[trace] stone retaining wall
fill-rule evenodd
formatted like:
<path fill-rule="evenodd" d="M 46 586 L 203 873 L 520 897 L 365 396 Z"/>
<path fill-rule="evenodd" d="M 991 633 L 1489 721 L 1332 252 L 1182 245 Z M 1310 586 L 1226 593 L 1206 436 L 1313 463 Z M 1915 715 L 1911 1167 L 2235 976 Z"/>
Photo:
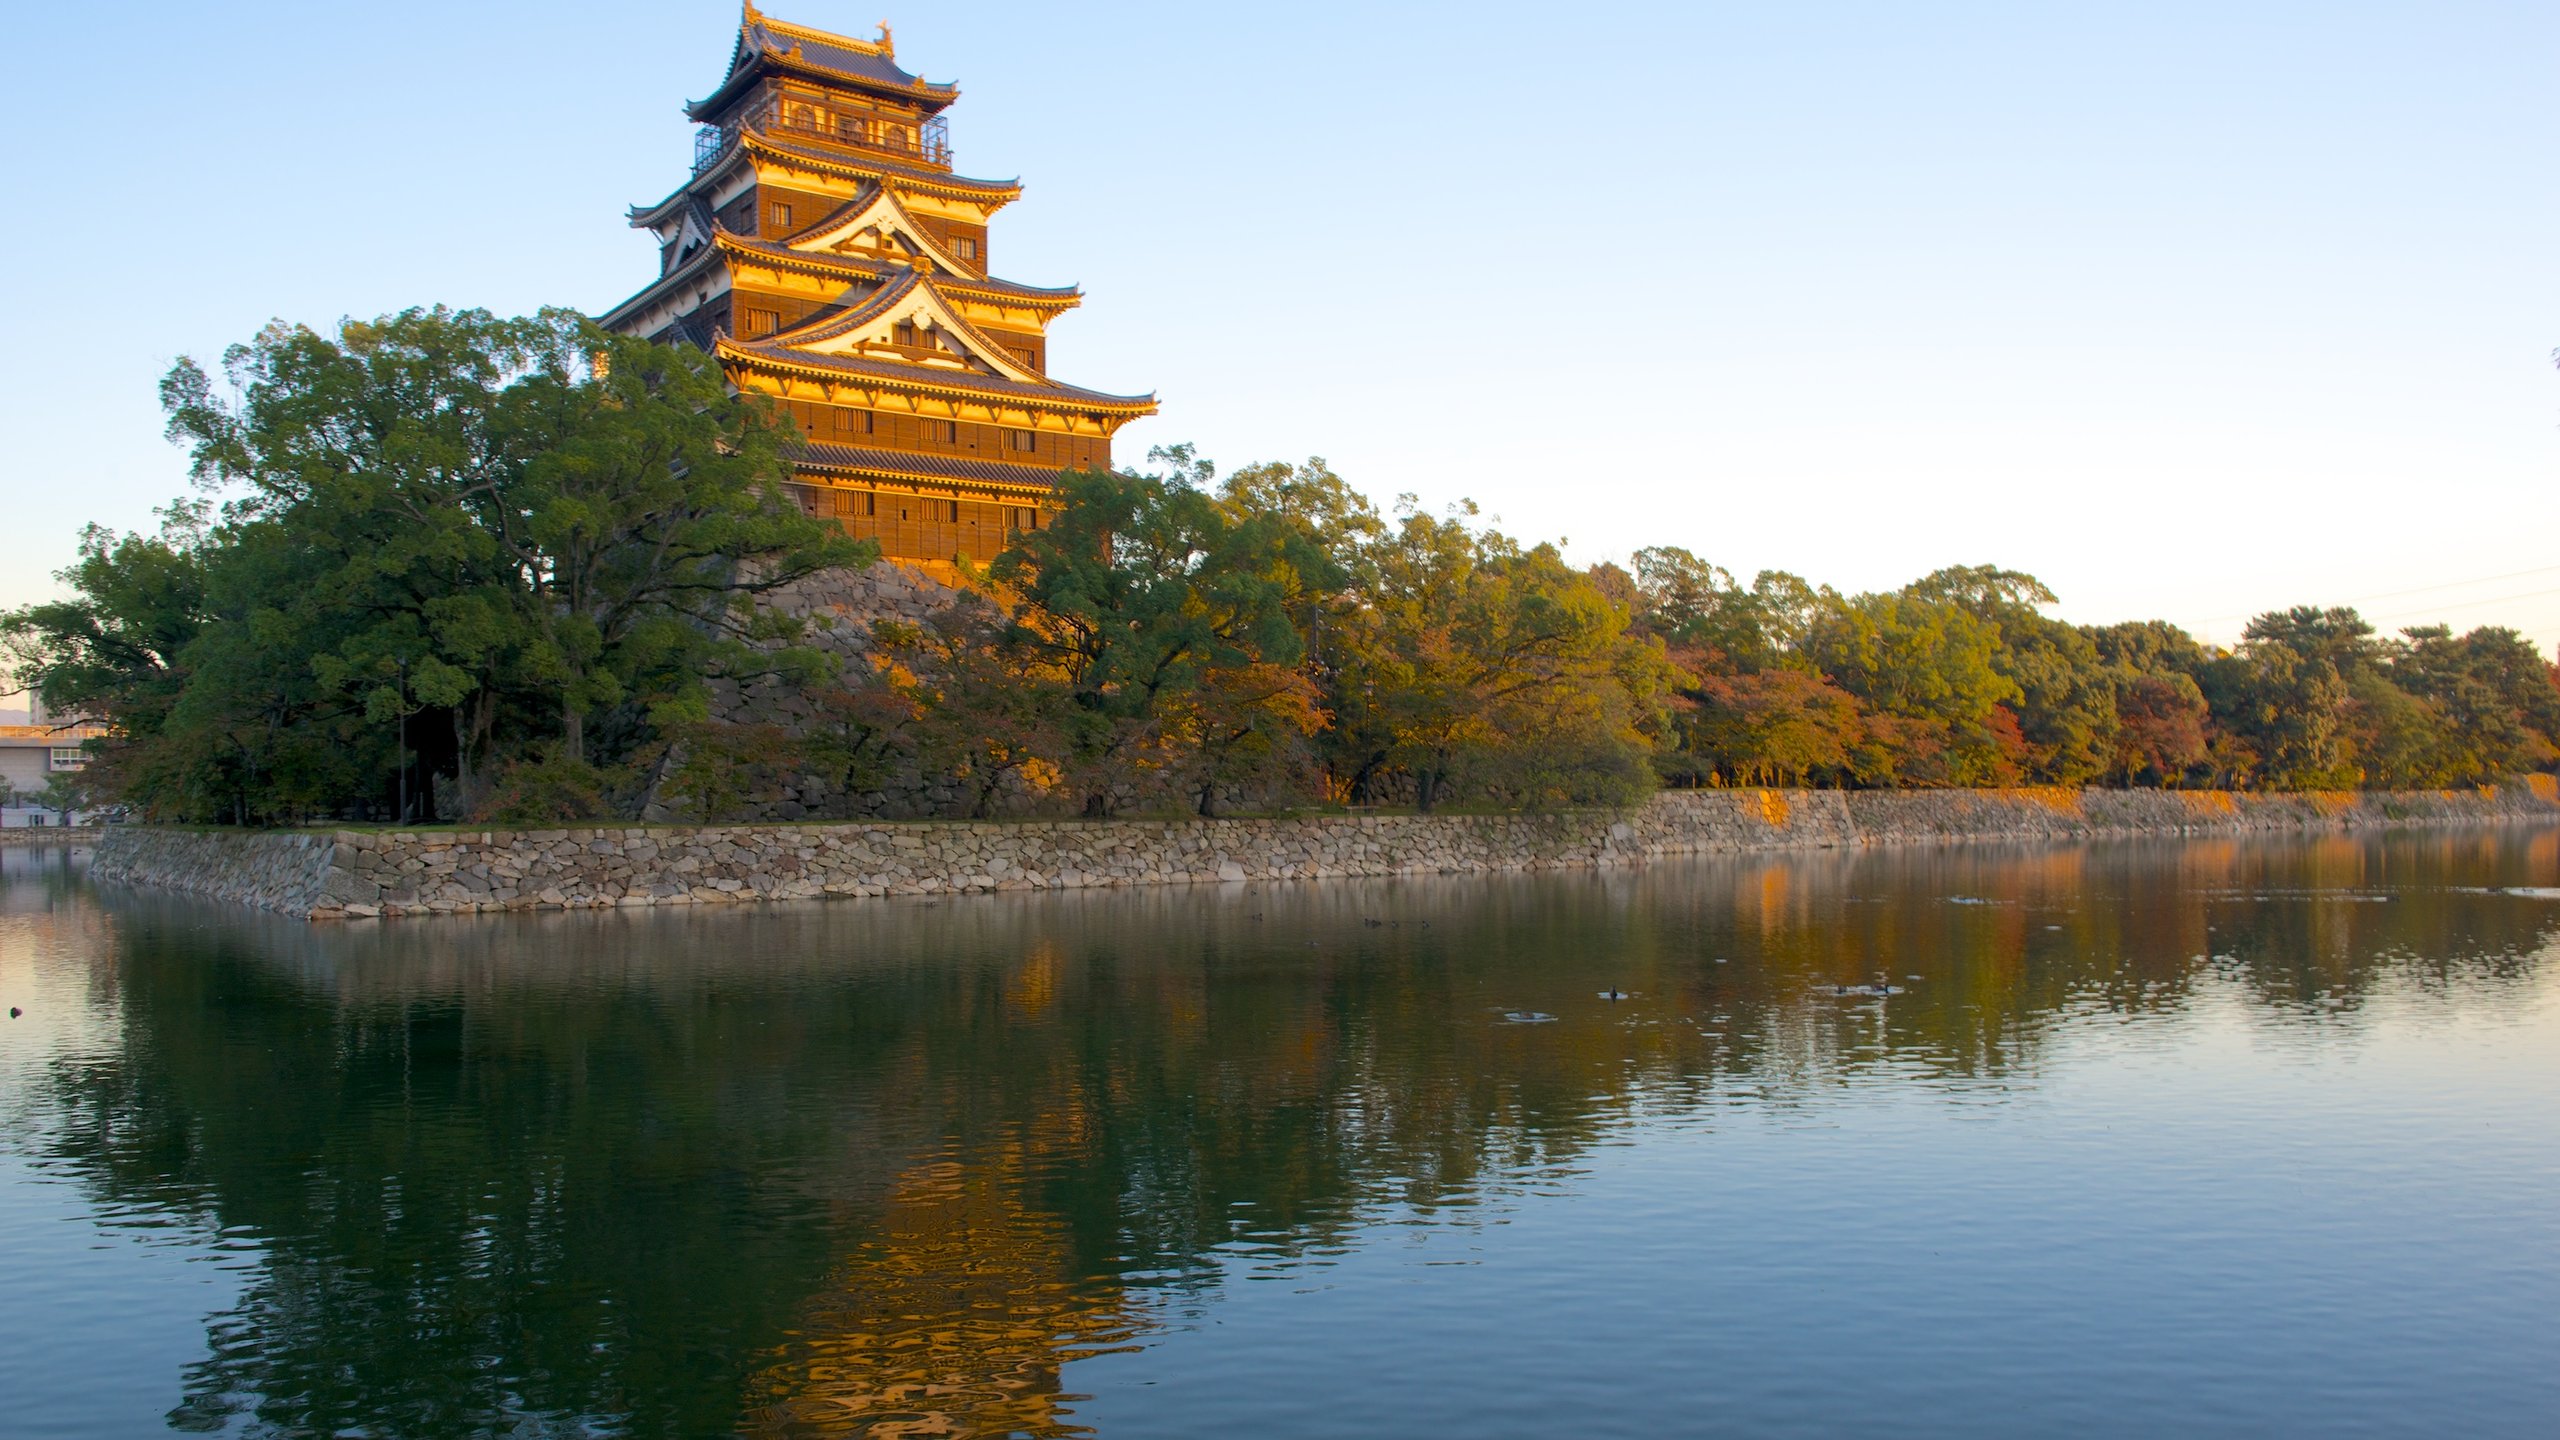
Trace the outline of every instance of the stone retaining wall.
<path fill-rule="evenodd" d="M 0 829 L 0 847 L 86 845 L 102 833 L 101 827 L 26 826 Z"/>
<path fill-rule="evenodd" d="M 2539 775 L 2505 787 L 2453 792 L 2304 795 L 2050 790 L 1903 792 L 1725 790 L 1663 793 L 1631 811 L 1529 815 L 1319 816 L 1289 819 L 841 823 L 707 827 L 587 827 L 524 831 L 366 831 L 263 833 L 114 828 L 99 841 L 92 876 L 106 882 L 183 890 L 304 917 L 347 918 L 504 910 L 741 903 L 767 900 L 1176 883 L 1584 868 L 1688 854 L 1960 840 L 2065 840 L 2105 835 L 2294 832 L 2521 820 L 2560 821 L 2560 786 Z"/>

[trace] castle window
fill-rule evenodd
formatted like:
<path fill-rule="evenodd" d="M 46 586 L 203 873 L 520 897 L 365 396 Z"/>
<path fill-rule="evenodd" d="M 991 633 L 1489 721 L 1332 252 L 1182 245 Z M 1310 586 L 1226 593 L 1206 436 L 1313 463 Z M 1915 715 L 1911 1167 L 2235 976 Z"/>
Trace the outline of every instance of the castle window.
<path fill-rule="evenodd" d="M 1035 432 L 1027 430 L 1012 430 L 1007 432 L 1010 449 L 1017 452 L 1030 453 L 1036 451 L 1037 437 Z"/>
<path fill-rule="evenodd" d="M 868 434 L 874 433 L 875 421 L 874 411 L 838 409 L 833 412 L 833 428 L 839 433 Z"/>
<path fill-rule="evenodd" d="M 954 253 L 960 259 L 974 261 L 978 253 L 978 242 L 972 237 L 959 237 L 954 242 Z"/>
<path fill-rule="evenodd" d="M 926 421 L 927 435 L 929 439 L 947 444 L 958 444 L 957 421 L 941 420 Z"/>
<path fill-rule="evenodd" d="M 772 224 L 777 231 L 788 228 L 792 224 L 793 212 L 791 205 L 777 202 L 771 206 Z"/>
<path fill-rule="evenodd" d="M 948 502 L 949 510 L 948 517 L 951 523 L 958 523 L 961 519 L 961 509 L 960 502 L 956 501 Z"/>
<path fill-rule="evenodd" d="M 750 337 L 773 335 L 780 329 L 781 315 L 777 310 L 749 308 L 744 311 L 744 334 Z"/>
<path fill-rule="evenodd" d="M 1012 510 L 1012 525 L 1017 530 L 1029 530 L 1036 529 L 1036 510 L 1030 507 L 1017 507 Z"/>
<path fill-rule="evenodd" d="M 912 322 L 901 321 L 895 325 L 893 333 L 895 344 L 912 347 L 917 344 L 917 330 Z"/>

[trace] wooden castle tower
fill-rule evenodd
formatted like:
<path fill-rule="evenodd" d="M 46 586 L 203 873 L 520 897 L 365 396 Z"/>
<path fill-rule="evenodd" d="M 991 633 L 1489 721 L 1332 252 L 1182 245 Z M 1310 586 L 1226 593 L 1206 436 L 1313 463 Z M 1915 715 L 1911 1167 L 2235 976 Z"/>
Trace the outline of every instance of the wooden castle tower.
<path fill-rule="evenodd" d="M 1110 463 L 1111 436 L 1126 422 L 1155 412 L 1154 397 L 1101 394 L 1051 380 L 1046 325 L 1082 299 L 1078 288 L 1038 288 L 995 278 L 989 270 L 989 221 L 1022 187 L 953 174 L 945 115 L 959 91 L 900 69 L 887 25 L 868 41 L 773 20 L 747 3 L 725 80 L 686 114 L 699 123 L 692 176 L 661 202 L 632 208 L 629 222 L 656 235 L 662 256 L 659 279 L 600 318 L 610 330 L 711 349 L 736 388 L 777 398 L 803 437 L 794 460 L 800 504 L 880 543 L 884 555 L 923 564 L 992 557 L 1012 530 L 1039 524 L 1060 471 Z"/>

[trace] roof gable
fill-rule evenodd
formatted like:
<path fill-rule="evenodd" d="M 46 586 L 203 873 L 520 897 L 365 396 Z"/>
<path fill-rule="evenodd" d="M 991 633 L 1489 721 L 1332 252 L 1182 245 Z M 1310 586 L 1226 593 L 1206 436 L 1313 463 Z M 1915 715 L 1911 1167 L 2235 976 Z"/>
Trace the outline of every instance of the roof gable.
<path fill-rule="evenodd" d="M 892 241 L 902 244 L 905 254 L 928 259 L 940 272 L 973 282 L 987 278 L 982 270 L 962 262 L 921 226 L 886 186 L 875 186 L 868 199 L 850 202 L 834 215 L 787 241 L 788 248 L 799 252 L 844 254 L 868 249 L 877 258 L 891 258 L 882 252 Z M 861 238 L 876 232 L 880 243 L 862 245 Z"/>
<path fill-rule="evenodd" d="M 929 336 L 961 365 L 1025 385 L 1054 389 L 1056 382 L 1023 364 L 1012 352 L 970 323 L 921 271 L 910 270 L 844 312 L 770 338 L 773 345 L 817 355 L 862 356 L 872 347 L 899 347 L 900 326 L 911 327 L 919 347 Z"/>

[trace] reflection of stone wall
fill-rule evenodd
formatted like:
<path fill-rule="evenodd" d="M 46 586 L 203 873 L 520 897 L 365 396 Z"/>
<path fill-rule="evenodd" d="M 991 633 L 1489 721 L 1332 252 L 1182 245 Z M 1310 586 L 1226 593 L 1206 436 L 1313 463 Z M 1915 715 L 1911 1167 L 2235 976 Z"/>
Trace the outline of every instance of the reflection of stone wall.
<path fill-rule="evenodd" d="M 2046 790 L 1914 792 L 1696 791 L 1663 793 L 1631 811 L 1513 815 L 1329 815 L 1290 819 L 896 823 L 259 834 L 117 828 L 101 839 L 92 873 L 101 880 L 185 890 L 296 915 L 343 917 L 508 910 L 737 903 L 777 899 L 1605 867 L 1670 855 L 1970 839 L 2063 840 L 2102 835 L 2314 831 L 2560 818 L 2560 806 L 2528 784 L 2479 791 L 2294 795 Z"/>

